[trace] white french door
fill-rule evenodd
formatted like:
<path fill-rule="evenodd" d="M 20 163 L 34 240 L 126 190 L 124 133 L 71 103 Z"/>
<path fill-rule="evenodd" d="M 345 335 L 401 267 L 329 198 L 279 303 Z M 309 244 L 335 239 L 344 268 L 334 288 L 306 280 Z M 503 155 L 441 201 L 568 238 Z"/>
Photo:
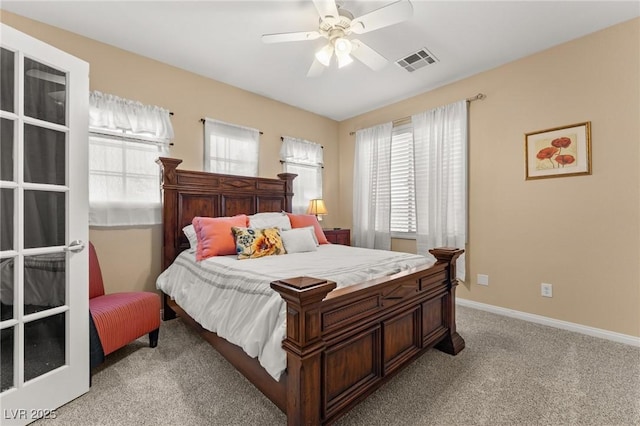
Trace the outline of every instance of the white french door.
<path fill-rule="evenodd" d="M 88 250 L 83 250 L 88 238 L 88 167 L 87 154 L 89 66 L 83 61 L 1 23 L 1 53 L 0 62 L 0 279 L 0 424 L 28 424 L 38 418 L 55 417 L 55 409 L 89 390 L 89 368 Z"/>

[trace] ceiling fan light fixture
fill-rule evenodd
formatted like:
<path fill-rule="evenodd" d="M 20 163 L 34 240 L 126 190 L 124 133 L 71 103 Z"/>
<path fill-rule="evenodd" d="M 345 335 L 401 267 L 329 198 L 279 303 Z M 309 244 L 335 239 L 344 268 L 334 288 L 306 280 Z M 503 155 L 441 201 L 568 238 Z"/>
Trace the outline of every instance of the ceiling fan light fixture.
<path fill-rule="evenodd" d="M 328 40 L 328 44 L 316 52 L 314 60 L 307 74 L 308 77 L 315 77 L 321 74 L 323 69 L 330 66 L 333 54 L 335 53 L 339 68 L 347 66 L 356 59 L 375 71 L 382 69 L 388 62 L 386 58 L 359 40 L 346 38 L 356 34 L 362 34 L 393 25 L 409 19 L 413 13 L 413 7 L 410 0 L 394 0 L 390 3 L 372 11 L 356 17 L 343 7 L 344 0 L 312 0 L 319 15 L 319 24 L 316 30 L 285 33 L 263 34 L 262 39 L 264 43 L 272 43 L 292 41 L 313 40 L 322 37 Z"/>
<path fill-rule="evenodd" d="M 336 54 L 337 55 L 344 54 L 349 55 L 351 52 L 352 48 L 352 44 L 348 39 L 341 37 L 340 37 L 336 39 L 335 38 L 334 43 Z"/>
<path fill-rule="evenodd" d="M 323 65 L 327 67 L 330 65 L 331 59 L 334 49 L 332 45 L 330 44 L 325 45 L 323 48 L 316 52 L 315 56 L 318 61 Z"/>
<path fill-rule="evenodd" d="M 346 54 L 336 54 L 338 61 L 338 68 L 342 68 L 352 63 L 354 61 L 348 53 Z"/>

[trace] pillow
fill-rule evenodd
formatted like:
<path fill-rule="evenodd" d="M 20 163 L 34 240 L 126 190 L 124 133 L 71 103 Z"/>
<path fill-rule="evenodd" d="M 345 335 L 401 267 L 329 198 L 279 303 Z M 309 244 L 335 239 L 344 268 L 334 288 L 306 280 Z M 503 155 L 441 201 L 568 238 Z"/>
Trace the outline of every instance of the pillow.
<path fill-rule="evenodd" d="M 265 213 L 258 213 L 247 217 L 249 219 L 248 226 L 251 228 L 270 228 L 277 227 L 281 230 L 289 230 L 292 228 L 289 218 L 285 213 L 281 212 L 269 212 Z"/>
<path fill-rule="evenodd" d="M 317 247 L 314 231 L 312 227 L 306 227 L 304 228 L 300 228 L 282 231 L 281 235 L 284 247 L 287 253 L 296 253 L 316 251 Z"/>
<path fill-rule="evenodd" d="M 205 217 L 195 217 L 192 222 L 196 233 L 197 239 L 196 260 L 200 261 L 210 257 L 222 255 L 236 254 L 235 241 L 231 228 L 234 226 L 246 226 L 247 220 L 247 216 L 243 214 L 231 217 L 219 217 L 215 218 Z"/>
<path fill-rule="evenodd" d="M 235 226 L 231 228 L 235 238 L 236 251 L 238 255 L 238 259 L 258 258 L 273 255 L 282 255 L 286 253 L 284 248 L 279 229 L 277 228 L 248 228 Z"/>
<path fill-rule="evenodd" d="M 197 237 L 193 224 L 190 224 L 182 228 L 182 230 L 189 242 L 190 246 L 189 252 L 194 253 L 196 252 L 197 248 Z"/>
<path fill-rule="evenodd" d="M 310 231 L 310 233 L 312 236 L 315 246 L 318 247 L 319 245 L 319 243 L 316 236 L 314 227 L 312 226 L 306 226 L 308 227 L 298 228 L 295 229 L 306 229 Z"/>
<path fill-rule="evenodd" d="M 290 220 L 293 229 L 300 228 L 309 226 L 313 226 L 316 237 L 319 244 L 329 244 L 329 243 L 315 215 L 299 214 L 286 213 Z"/>

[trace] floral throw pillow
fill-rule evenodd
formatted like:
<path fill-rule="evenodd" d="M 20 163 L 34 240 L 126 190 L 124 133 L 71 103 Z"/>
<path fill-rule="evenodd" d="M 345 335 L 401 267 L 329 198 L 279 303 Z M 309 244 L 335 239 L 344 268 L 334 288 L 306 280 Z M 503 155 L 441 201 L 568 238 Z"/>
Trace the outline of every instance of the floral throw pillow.
<path fill-rule="evenodd" d="M 236 248 L 238 259 L 260 258 L 265 256 L 286 254 L 282 241 L 279 228 L 255 228 L 235 227 L 232 228 L 236 243 Z"/>

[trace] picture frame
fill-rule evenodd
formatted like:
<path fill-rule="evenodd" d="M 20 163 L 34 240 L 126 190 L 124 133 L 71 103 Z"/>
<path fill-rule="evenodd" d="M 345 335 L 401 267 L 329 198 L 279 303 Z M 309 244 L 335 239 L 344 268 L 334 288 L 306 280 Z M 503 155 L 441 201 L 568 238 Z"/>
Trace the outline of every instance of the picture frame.
<path fill-rule="evenodd" d="M 525 135 L 525 154 L 526 180 L 585 175 L 591 175 L 591 123 L 589 121 L 527 133 Z"/>

